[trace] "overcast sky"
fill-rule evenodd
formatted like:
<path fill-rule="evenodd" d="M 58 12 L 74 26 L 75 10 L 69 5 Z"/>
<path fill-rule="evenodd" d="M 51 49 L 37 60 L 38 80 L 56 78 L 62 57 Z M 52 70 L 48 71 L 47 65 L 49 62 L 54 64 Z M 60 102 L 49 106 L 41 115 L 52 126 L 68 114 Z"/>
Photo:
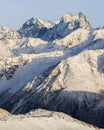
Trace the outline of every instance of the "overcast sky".
<path fill-rule="evenodd" d="M 17 29 L 21 27 L 24 22 L 32 17 L 37 17 L 43 20 L 49 20 L 54 21 L 58 19 L 63 15 L 67 13 L 71 12 L 75 14 L 78 14 L 79 12 L 83 12 L 87 17 L 90 22 L 94 27 L 103 26 L 104 24 L 104 0 L 0 0 L 0 24 L 1 26 L 5 26 L 13 29 Z"/>

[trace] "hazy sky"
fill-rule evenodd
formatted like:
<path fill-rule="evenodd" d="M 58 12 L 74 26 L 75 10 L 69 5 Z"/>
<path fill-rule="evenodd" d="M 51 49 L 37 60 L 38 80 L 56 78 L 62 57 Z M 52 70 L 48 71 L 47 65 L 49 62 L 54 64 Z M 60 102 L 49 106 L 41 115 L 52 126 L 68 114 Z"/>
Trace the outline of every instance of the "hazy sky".
<path fill-rule="evenodd" d="M 43 20 L 50 20 L 54 21 L 58 19 L 63 15 L 66 13 L 73 12 L 71 13 L 78 14 L 79 11 L 83 12 L 88 18 L 88 19 L 93 26 L 95 27 L 104 25 L 104 0 L 0 0 L 0 25 L 2 26 L 6 26 L 13 29 L 18 29 L 26 20 L 31 18 L 32 17 L 37 17 Z"/>

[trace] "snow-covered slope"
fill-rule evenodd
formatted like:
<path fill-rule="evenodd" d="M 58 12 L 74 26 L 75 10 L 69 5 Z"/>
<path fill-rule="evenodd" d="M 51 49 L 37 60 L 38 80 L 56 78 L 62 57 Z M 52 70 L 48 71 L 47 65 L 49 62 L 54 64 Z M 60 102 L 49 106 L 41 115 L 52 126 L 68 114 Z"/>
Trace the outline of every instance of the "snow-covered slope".
<path fill-rule="evenodd" d="M 0 129 L 3 130 L 19 130 L 17 129 L 26 130 L 33 130 L 31 129 L 40 130 L 50 130 L 48 129 L 53 130 L 53 129 L 56 130 L 82 130 L 80 129 L 89 130 L 100 130 L 99 128 L 95 127 L 92 126 L 84 123 L 80 121 L 76 120 L 65 114 L 61 113 L 56 113 L 56 112 L 41 110 L 39 109 L 34 112 L 35 111 L 33 111 L 25 115 L 21 115 L 15 116 L 14 115 L 7 117 L 9 118 L 5 118 L 1 121 L 0 122 Z"/>
<path fill-rule="evenodd" d="M 104 127 L 104 98 L 103 94 L 104 88 L 104 40 L 104 28 L 92 29 L 91 26 L 84 15 L 81 13 L 77 16 L 70 14 L 64 15 L 61 20 L 53 24 L 49 22 L 45 23 L 38 19 L 32 19 L 26 22 L 23 26 L 19 31 L 19 33 L 6 28 L 1 28 L 0 51 L 0 107 L 5 109 L 14 114 L 27 113 L 33 109 L 42 108 L 59 112 L 63 112 L 83 121 L 96 125 L 100 127 Z"/>

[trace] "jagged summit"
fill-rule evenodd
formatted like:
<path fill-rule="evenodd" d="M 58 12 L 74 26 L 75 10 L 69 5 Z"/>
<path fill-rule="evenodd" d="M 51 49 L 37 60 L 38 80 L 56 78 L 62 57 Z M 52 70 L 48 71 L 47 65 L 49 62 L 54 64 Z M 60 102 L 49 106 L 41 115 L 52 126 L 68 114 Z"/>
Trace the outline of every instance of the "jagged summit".
<path fill-rule="evenodd" d="M 44 22 L 38 18 L 33 18 L 33 17 L 27 21 L 25 21 L 27 22 L 23 24 L 23 28 L 29 27 L 33 28 L 31 27 L 35 26 L 41 29 L 43 27 L 47 27 L 47 28 L 51 26 L 52 23 L 48 21 L 49 22 Z"/>
<path fill-rule="evenodd" d="M 90 29 L 92 26 L 91 25 L 88 21 L 85 15 L 81 12 L 80 11 L 78 15 L 75 15 L 71 13 L 66 14 L 62 17 L 60 21 L 72 23 L 71 24 L 79 23 L 81 25 L 79 26 L 83 28 Z M 75 25 L 74 24 L 74 26 L 75 26 Z"/>
<path fill-rule="evenodd" d="M 87 20 L 85 15 L 81 13 L 80 12 L 78 16 L 77 16 L 71 13 L 64 15 L 57 23 L 56 21 L 53 25 L 51 22 L 44 22 L 41 20 L 36 18 L 32 18 L 25 23 L 24 23 L 22 27 L 18 32 L 23 36 L 36 38 L 35 37 L 41 38 L 41 39 L 50 41 L 55 39 L 59 39 L 64 37 L 69 34 L 75 30 L 79 28 L 83 28 L 90 29 L 91 27 L 90 23 Z"/>
<path fill-rule="evenodd" d="M 42 36 L 44 32 L 46 32 L 48 28 L 51 28 L 52 24 L 53 23 L 46 21 L 48 22 L 43 22 L 43 21 L 37 18 L 31 18 L 31 19 L 25 22 L 22 27 L 18 32 L 23 36 L 30 37 L 36 37 L 41 38 L 41 36 Z"/>
<path fill-rule="evenodd" d="M 84 28 L 88 29 L 89 28 L 90 29 L 92 27 L 90 23 L 88 21 L 85 15 L 81 12 L 79 14 L 79 20 L 82 28 Z"/>
<path fill-rule="evenodd" d="M 78 20 L 78 16 L 75 15 L 71 13 L 68 13 L 63 16 L 62 17 L 60 21 L 69 22 L 73 21 Z"/>
<path fill-rule="evenodd" d="M 44 22 L 37 18 L 33 18 L 33 16 L 30 20 L 26 21 L 27 22 L 23 24 L 24 29 L 26 26 L 27 24 L 27 26 L 31 26 L 36 25 L 41 27 L 44 26 Z"/>

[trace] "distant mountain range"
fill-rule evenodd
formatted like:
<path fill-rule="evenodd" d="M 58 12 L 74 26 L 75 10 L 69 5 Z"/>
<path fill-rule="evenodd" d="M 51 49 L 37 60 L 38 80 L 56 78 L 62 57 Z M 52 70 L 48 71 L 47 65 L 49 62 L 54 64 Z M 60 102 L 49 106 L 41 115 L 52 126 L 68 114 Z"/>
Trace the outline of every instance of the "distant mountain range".
<path fill-rule="evenodd" d="M 84 28 L 88 29 L 92 27 L 91 26 L 89 22 L 87 20 L 85 15 L 81 13 L 79 13 L 79 16 L 76 16 L 70 13 L 71 14 L 67 14 L 63 16 L 60 20 L 55 22 L 56 23 L 47 22 L 43 22 L 42 20 L 35 18 L 29 19 L 31 20 L 26 21 L 26 23 L 24 23 L 22 27 L 18 32 L 23 36 L 28 37 L 37 38 L 37 37 L 42 39 L 45 40 L 51 41 L 56 39 L 60 39 L 66 36 L 75 30 L 79 29 L 80 28 Z"/>

